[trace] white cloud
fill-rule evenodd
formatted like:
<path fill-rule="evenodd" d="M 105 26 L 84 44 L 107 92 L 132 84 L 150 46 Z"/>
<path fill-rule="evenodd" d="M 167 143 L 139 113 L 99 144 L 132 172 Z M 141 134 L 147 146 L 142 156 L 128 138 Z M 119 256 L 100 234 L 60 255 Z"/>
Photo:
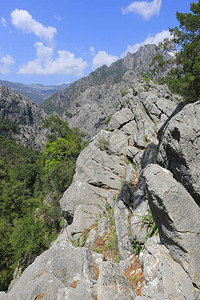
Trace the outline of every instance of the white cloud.
<path fill-rule="evenodd" d="M 1 16 L 1 24 L 3 27 L 7 27 L 7 22 L 5 18 Z"/>
<path fill-rule="evenodd" d="M 166 38 L 171 38 L 170 32 L 167 30 L 163 30 L 163 31 L 158 33 L 154 36 L 148 35 L 148 36 L 144 41 L 139 43 L 135 43 L 134 45 L 128 45 L 127 50 L 123 53 L 122 53 L 121 57 L 123 57 L 128 53 L 126 52 L 134 53 L 142 46 L 149 44 L 153 44 L 158 45 L 158 43 L 162 41 Z"/>
<path fill-rule="evenodd" d="M 9 73 L 10 72 L 10 68 L 15 62 L 12 56 L 8 54 L 8 55 L 1 57 L 0 62 L 0 73 L 1 73 L 5 75 Z"/>
<path fill-rule="evenodd" d="M 146 20 L 150 19 L 153 15 L 159 14 L 162 2 L 162 0 L 154 0 L 150 2 L 144 1 L 135 1 L 125 8 L 122 8 L 122 13 L 125 14 L 132 12 L 136 14 L 140 15 Z"/>
<path fill-rule="evenodd" d="M 99 67 L 105 64 L 109 67 L 110 65 L 118 59 L 118 56 L 110 55 L 104 51 L 99 51 L 94 57 L 92 61 L 92 66 L 93 70 L 94 70 Z"/>
<path fill-rule="evenodd" d="M 57 32 L 56 28 L 50 26 L 46 27 L 39 22 L 32 18 L 32 16 L 25 10 L 21 10 L 15 9 L 15 10 L 11 12 L 11 21 L 14 26 L 18 29 L 25 33 L 33 33 L 37 36 L 42 40 L 44 40 L 51 43 L 54 37 Z"/>
<path fill-rule="evenodd" d="M 37 53 L 37 57 L 34 61 L 30 61 L 25 65 L 20 67 L 18 73 L 23 74 L 31 74 L 50 75 L 57 74 L 68 75 L 72 74 L 76 76 L 82 76 L 84 70 L 87 66 L 87 62 L 80 58 L 75 58 L 74 54 L 68 51 L 62 50 L 58 50 L 58 56 L 53 60 L 53 52 L 54 52 L 53 48 L 44 46 L 42 42 L 36 42 L 34 46 L 35 46 Z"/>

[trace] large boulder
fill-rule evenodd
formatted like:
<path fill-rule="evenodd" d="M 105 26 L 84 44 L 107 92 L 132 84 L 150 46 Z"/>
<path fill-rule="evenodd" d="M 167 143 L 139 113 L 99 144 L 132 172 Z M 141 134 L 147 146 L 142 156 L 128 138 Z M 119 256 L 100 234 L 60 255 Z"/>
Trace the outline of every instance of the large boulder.
<path fill-rule="evenodd" d="M 82 295 L 84 295 L 86 299 L 92 299 L 93 292 L 96 291 L 95 284 L 97 279 L 93 267 L 96 261 L 101 260 L 102 255 L 96 253 L 84 248 L 75 248 L 71 243 L 66 241 L 64 236 L 61 236 L 49 249 L 39 256 L 36 259 L 23 273 L 14 285 L 7 295 L 9 300 L 28 300 L 39 299 L 50 300 L 65 299 L 82 299 Z M 67 294 L 75 296 L 74 297 L 65 298 Z M 77 289 L 77 291 L 73 291 Z"/>
<path fill-rule="evenodd" d="M 199 250 L 200 240 L 200 209 L 192 197 L 182 185 L 174 179 L 172 174 L 167 170 L 156 164 L 147 165 L 143 175 L 146 181 L 146 185 L 149 202 L 153 215 L 154 219 L 159 230 L 161 241 L 169 250 L 170 254 L 175 261 L 179 262 L 184 269 L 188 274 L 194 284 L 200 289 L 200 254 Z"/>
<path fill-rule="evenodd" d="M 159 145 L 158 152 L 157 163 L 164 167 L 168 169 L 172 172 L 174 177 L 177 181 L 181 182 L 197 203 L 200 207 L 200 151 L 199 153 L 200 145 L 200 101 L 192 104 L 186 105 L 183 109 L 170 120 L 163 129 L 159 137 Z"/>
<path fill-rule="evenodd" d="M 190 278 L 179 264 L 170 258 L 169 252 L 165 246 L 160 244 L 159 237 L 155 236 L 147 241 L 145 249 L 141 252 L 139 256 L 140 260 L 144 267 L 143 269 L 143 273 L 145 277 L 145 281 L 144 285 L 142 289 L 142 293 L 143 297 L 136 297 L 137 300 L 151 299 L 158 300 L 175 300 L 173 299 L 182 300 L 195 300 L 195 292 Z"/>

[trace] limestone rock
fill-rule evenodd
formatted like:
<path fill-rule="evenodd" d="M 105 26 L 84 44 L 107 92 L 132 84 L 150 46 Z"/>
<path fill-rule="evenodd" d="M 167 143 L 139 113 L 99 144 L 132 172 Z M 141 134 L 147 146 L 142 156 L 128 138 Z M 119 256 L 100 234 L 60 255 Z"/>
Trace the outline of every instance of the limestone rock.
<path fill-rule="evenodd" d="M 70 243 L 64 240 L 54 242 L 51 248 L 36 258 L 36 260 L 26 269 L 8 294 L 11 300 L 32 300 L 39 296 L 47 300 L 57 300 L 57 294 L 59 295 L 59 299 L 74 299 L 72 298 L 65 298 L 63 295 L 69 295 L 72 297 L 73 294 L 78 296 L 82 292 L 89 300 L 94 290 L 94 284 L 96 281 L 96 276 L 94 272 L 93 265 L 97 258 L 101 259 L 102 255 L 92 252 L 85 248 L 76 248 Z M 77 286 L 77 291 L 73 290 Z"/>
<path fill-rule="evenodd" d="M 147 215 L 148 203 L 147 201 L 143 201 L 140 205 L 138 205 L 136 209 L 133 211 L 133 215 L 131 218 L 131 228 L 132 236 L 141 243 L 145 243 L 147 238 L 148 232 L 147 228 L 143 222 L 143 216 Z"/>
<path fill-rule="evenodd" d="M 131 244 L 131 240 L 130 227 L 128 219 L 129 215 L 129 211 L 127 207 L 120 198 L 117 197 L 117 200 L 115 204 L 114 212 L 116 228 L 116 232 L 118 241 L 118 247 L 121 259 L 125 259 L 131 255 L 131 251 L 132 249 Z"/>
<path fill-rule="evenodd" d="M 99 272 L 99 277 L 97 285 L 98 299 L 99 300 L 107 300 L 114 299 L 118 300 L 131 299 L 135 299 L 136 295 L 133 288 L 127 279 L 121 274 L 120 274 L 114 263 L 109 262 L 105 262 L 100 265 Z"/>
<path fill-rule="evenodd" d="M 178 262 L 179 262 L 196 286 L 200 287 L 200 254 L 199 250 L 200 238 L 199 231 L 200 233 L 200 209 L 194 200 L 182 185 L 175 180 L 169 171 L 157 165 L 148 165 L 144 172 L 144 177 L 146 181 L 147 191 L 150 207 L 152 211 L 154 219 L 159 230 L 159 234 L 162 242 L 169 250 L 171 256 Z"/>
<path fill-rule="evenodd" d="M 110 121 L 109 124 L 109 128 L 110 130 L 119 129 L 127 123 L 128 123 L 132 120 L 134 116 L 131 110 L 127 108 L 123 108 L 123 109 L 118 112 L 117 112 L 112 116 Z"/>
<path fill-rule="evenodd" d="M 172 118 L 165 128 L 162 135 L 159 139 L 160 139 L 158 154 L 158 163 L 172 172 L 175 179 L 182 183 L 195 200 L 200 207 L 200 184 L 199 186 L 200 178 L 200 155 L 199 151 L 200 147 L 200 131 L 199 127 L 200 115 L 200 101 L 195 103 L 186 105 L 179 113 Z"/>
<path fill-rule="evenodd" d="M 24 96 L 20 94 L 15 92 L 8 88 L 3 86 L 4 87 L 0 87 L 0 118 L 6 118 L 17 124 L 19 128 L 19 132 L 11 134 L 13 138 L 18 142 L 22 144 L 27 147 L 31 147 L 37 150 L 42 150 L 46 141 L 47 134 L 47 130 L 42 129 L 42 123 L 43 119 L 47 118 L 46 114 L 40 107 Z"/>
<path fill-rule="evenodd" d="M 189 277 L 178 263 L 171 259 L 168 251 L 165 246 L 161 245 L 158 236 L 155 236 L 147 241 L 145 249 L 141 252 L 139 257 L 141 261 L 144 265 L 144 275 L 146 282 L 142 289 L 142 293 L 143 297 L 136 297 L 137 300 L 150 299 L 161 300 L 159 299 L 168 300 L 172 300 L 176 299 L 183 300 L 194 300 L 196 299 L 191 279 Z"/>

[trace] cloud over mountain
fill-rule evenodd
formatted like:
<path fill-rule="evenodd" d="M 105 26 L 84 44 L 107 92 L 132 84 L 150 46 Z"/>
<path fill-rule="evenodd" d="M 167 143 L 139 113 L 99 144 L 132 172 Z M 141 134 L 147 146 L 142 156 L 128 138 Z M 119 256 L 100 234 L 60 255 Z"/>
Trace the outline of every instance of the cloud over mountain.
<path fill-rule="evenodd" d="M 162 0 L 154 0 L 150 2 L 144 1 L 135 1 L 125 8 L 122 8 L 122 13 L 125 14 L 132 12 L 136 14 L 140 15 L 146 20 L 150 19 L 152 16 L 158 14 L 160 11 L 162 3 Z"/>
<path fill-rule="evenodd" d="M 118 56 L 110 55 L 105 51 L 99 51 L 94 57 L 92 61 L 92 69 L 94 70 L 99 67 L 105 64 L 106 65 L 109 67 L 110 65 L 118 59 Z"/>
<path fill-rule="evenodd" d="M 75 58 L 75 55 L 69 51 L 63 50 L 58 50 L 58 56 L 54 59 L 53 57 L 54 49 L 50 47 L 44 46 L 42 42 L 36 42 L 35 45 L 37 58 L 20 67 L 18 74 L 34 74 L 47 75 L 58 74 L 67 75 L 72 74 L 76 76 L 82 76 L 84 70 L 87 66 L 87 62 L 80 58 Z"/>
<path fill-rule="evenodd" d="M 142 42 L 138 43 L 136 43 L 133 45 L 129 45 L 124 53 L 122 53 L 121 57 L 123 57 L 128 53 L 126 52 L 134 53 L 142 46 L 149 44 L 153 44 L 157 45 L 161 42 L 166 38 L 171 38 L 170 32 L 167 30 L 162 30 L 162 31 L 158 33 L 153 36 L 154 35 L 148 35 L 146 39 Z"/>

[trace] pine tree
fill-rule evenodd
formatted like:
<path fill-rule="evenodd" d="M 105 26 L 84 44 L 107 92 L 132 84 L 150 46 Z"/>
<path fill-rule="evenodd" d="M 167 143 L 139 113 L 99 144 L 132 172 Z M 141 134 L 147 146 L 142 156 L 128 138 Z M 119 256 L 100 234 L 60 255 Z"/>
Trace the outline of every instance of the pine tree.
<path fill-rule="evenodd" d="M 151 66 L 155 64 L 155 68 L 161 68 L 165 69 L 170 66 L 171 69 L 166 77 L 161 79 L 161 82 L 169 84 L 170 89 L 174 92 L 181 94 L 184 98 L 186 103 L 194 102 L 200 99 L 200 0 L 196 3 L 192 2 L 190 7 L 191 13 L 176 13 L 177 20 L 180 22 L 179 27 L 171 28 L 169 30 L 172 36 L 172 39 L 166 39 L 161 43 L 159 44 L 159 48 L 172 55 L 170 59 L 166 60 L 161 55 L 157 55 L 152 61 Z"/>

